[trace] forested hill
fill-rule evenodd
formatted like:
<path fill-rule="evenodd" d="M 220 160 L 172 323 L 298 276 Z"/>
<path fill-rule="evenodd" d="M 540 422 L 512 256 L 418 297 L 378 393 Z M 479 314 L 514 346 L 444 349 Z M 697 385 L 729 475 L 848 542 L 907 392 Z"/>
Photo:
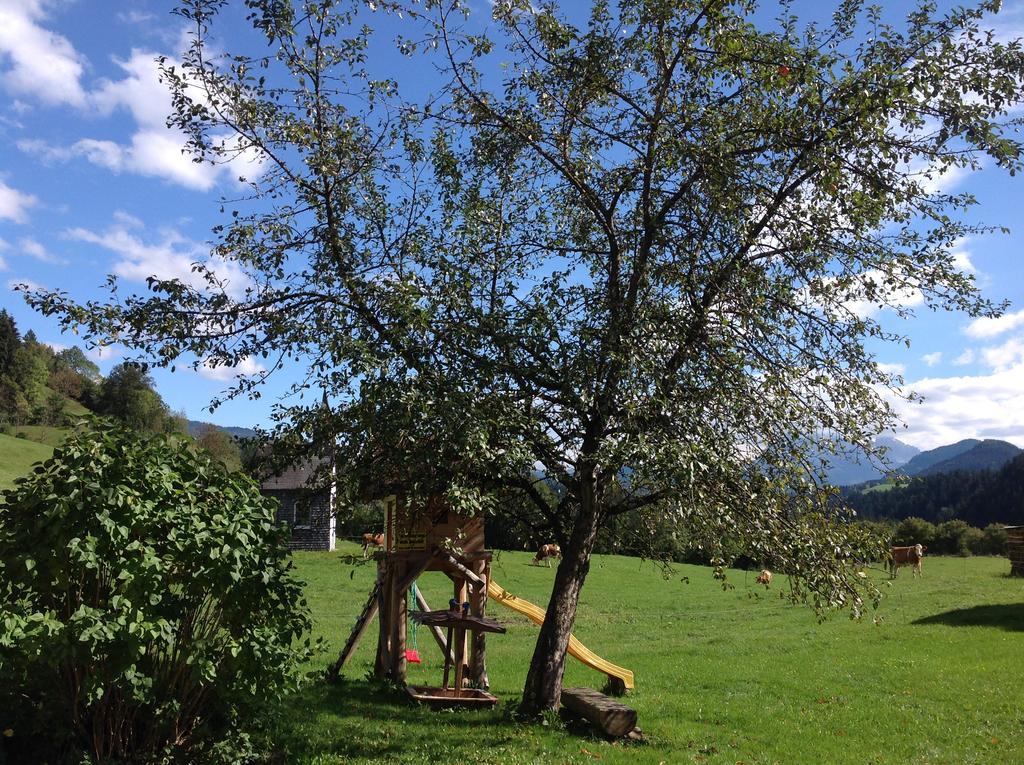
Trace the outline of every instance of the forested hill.
<path fill-rule="evenodd" d="M 919 517 L 934 523 L 956 518 L 980 528 L 992 523 L 1024 525 L 1024 454 L 1019 454 L 997 471 L 975 471 L 963 470 L 920 475 L 909 478 L 905 484 L 882 490 L 877 487 L 850 487 L 843 490 L 842 499 L 862 517 L 877 519 L 890 518 L 899 520 L 910 517 Z"/>
<path fill-rule="evenodd" d="M 1016 457 L 1021 454 L 1021 449 L 1007 442 L 998 440 L 985 440 L 980 442 L 976 442 L 969 449 L 913 472 L 905 469 L 911 466 L 904 466 L 904 472 L 908 475 L 919 475 L 923 476 L 962 471 L 988 471 L 999 470 Z"/>
<path fill-rule="evenodd" d="M 186 420 L 182 414 L 172 411 L 156 390 L 152 379 L 145 370 L 129 363 L 117 364 L 105 377 L 80 347 L 56 349 L 39 341 L 31 329 L 22 336 L 14 320 L 7 311 L 0 309 L 0 489 L 11 486 L 16 478 L 25 474 L 36 461 L 47 458 L 55 446 L 60 444 L 78 417 L 92 413 L 114 418 L 138 433 L 187 432 L 199 446 L 233 470 L 240 468 L 252 455 L 256 444 L 245 441 L 256 434 L 248 428 L 227 428 Z"/>
<path fill-rule="evenodd" d="M 963 439 L 956 443 L 921 452 L 910 459 L 901 467 L 901 472 L 906 475 L 916 475 L 921 473 L 935 465 L 951 459 L 970 450 L 982 442 L 978 439 Z"/>

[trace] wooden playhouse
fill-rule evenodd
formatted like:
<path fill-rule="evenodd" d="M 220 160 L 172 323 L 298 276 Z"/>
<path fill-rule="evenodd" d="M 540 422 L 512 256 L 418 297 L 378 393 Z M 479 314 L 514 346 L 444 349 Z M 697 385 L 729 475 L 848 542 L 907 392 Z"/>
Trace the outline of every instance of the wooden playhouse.
<path fill-rule="evenodd" d="M 406 685 L 407 665 L 407 622 L 410 618 L 427 627 L 444 656 L 443 680 L 439 687 L 407 686 L 410 697 L 437 706 L 494 706 L 498 699 L 486 691 L 489 686 L 486 669 L 486 633 L 504 633 L 505 628 L 485 616 L 492 555 L 484 547 L 483 519 L 466 517 L 453 512 L 439 497 L 412 503 L 402 491 L 384 497 L 385 518 L 384 549 L 376 554 L 377 570 L 375 585 L 343 649 L 330 672 L 335 677 L 353 653 L 375 614 L 379 614 L 379 634 L 373 674 L 379 678 Z M 452 601 L 433 610 L 417 588 L 416 599 L 419 610 L 409 610 L 407 594 L 418 578 L 427 571 L 441 571 L 453 581 Z"/>

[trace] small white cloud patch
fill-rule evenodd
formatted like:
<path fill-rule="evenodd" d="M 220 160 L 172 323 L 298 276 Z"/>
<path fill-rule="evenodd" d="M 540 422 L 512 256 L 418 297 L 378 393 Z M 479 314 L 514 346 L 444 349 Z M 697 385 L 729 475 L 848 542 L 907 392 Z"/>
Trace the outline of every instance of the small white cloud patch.
<path fill-rule="evenodd" d="M 28 221 L 28 209 L 38 204 L 38 199 L 33 195 L 21 192 L 9 186 L 0 179 L 0 218 L 20 225 Z"/>
<path fill-rule="evenodd" d="M 1008 313 L 996 318 L 990 318 L 984 317 L 973 320 L 964 330 L 965 334 L 973 338 L 984 339 L 992 338 L 1013 330 L 1024 325 L 1024 310 L 1013 313 Z"/>
<path fill-rule="evenodd" d="M 266 371 L 265 367 L 251 357 L 246 357 L 239 364 L 234 366 L 220 365 L 214 366 L 210 360 L 206 360 L 196 369 L 203 378 L 221 382 L 230 381 L 238 377 L 254 375 Z"/>

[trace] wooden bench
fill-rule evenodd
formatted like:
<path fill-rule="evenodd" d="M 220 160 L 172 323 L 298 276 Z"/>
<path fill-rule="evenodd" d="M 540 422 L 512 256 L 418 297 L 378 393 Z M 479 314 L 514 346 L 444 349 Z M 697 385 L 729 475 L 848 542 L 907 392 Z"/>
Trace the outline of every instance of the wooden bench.
<path fill-rule="evenodd" d="M 570 712 L 586 719 L 609 736 L 619 738 L 627 736 L 636 728 L 637 711 L 591 688 L 580 687 L 563 689 L 561 693 L 561 706 Z"/>

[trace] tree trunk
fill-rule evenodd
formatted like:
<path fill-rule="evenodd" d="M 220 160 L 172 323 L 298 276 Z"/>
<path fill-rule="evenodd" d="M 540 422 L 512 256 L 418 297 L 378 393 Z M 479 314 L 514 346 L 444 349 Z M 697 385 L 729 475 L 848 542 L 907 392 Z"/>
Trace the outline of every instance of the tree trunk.
<path fill-rule="evenodd" d="M 545 620 L 538 637 L 525 684 L 520 712 L 528 716 L 535 716 L 546 710 L 556 710 L 559 705 L 568 643 L 577 610 L 579 596 L 589 569 L 590 556 L 596 540 L 598 526 L 596 486 L 589 484 L 581 493 L 581 506 L 573 527 L 569 541 L 557 570 Z"/>

